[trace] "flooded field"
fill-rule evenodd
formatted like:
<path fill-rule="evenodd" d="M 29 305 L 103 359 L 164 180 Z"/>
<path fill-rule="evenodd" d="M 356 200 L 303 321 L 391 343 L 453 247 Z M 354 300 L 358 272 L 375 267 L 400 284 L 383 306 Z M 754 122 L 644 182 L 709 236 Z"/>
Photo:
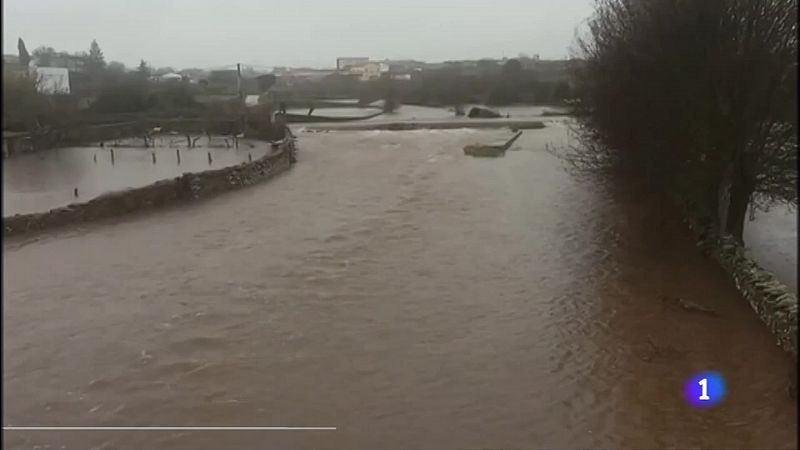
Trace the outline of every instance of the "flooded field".
<path fill-rule="evenodd" d="M 797 292 L 797 278 L 798 220 L 797 211 L 785 205 L 774 205 L 769 211 L 756 213 L 754 221 L 745 221 L 744 237 L 746 245 L 750 254 L 762 267 L 771 272 L 782 282 Z"/>
<path fill-rule="evenodd" d="M 298 165 L 274 180 L 186 206 L 64 229 L 45 235 L 4 241 L 3 424 L 26 426 L 333 426 L 337 431 L 296 432 L 152 431 L 6 431 L 5 448 L 81 448 L 424 447 L 477 448 L 481 447 L 796 448 L 797 409 L 784 388 L 794 361 L 781 350 L 724 273 L 697 249 L 678 219 L 667 215 L 667 208 L 635 188 L 573 178 L 543 146 L 567 139 L 565 124 L 553 121 L 543 130 L 527 131 L 502 159 L 465 158 L 462 146 L 510 136 L 510 131 L 439 130 L 300 133 Z M 719 370 L 726 377 L 730 391 L 724 403 L 711 410 L 692 410 L 681 397 L 682 381 L 700 370 Z M 713 308 L 720 317 L 693 314 L 674 307 L 668 299 L 679 297 Z"/>
<path fill-rule="evenodd" d="M 222 137 L 214 137 L 210 143 L 206 137 L 200 137 L 196 143 L 197 147 L 189 150 L 185 136 L 165 136 L 158 139 L 156 148 L 136 147 L 142 145 L 141 140 L 128 140 L 117 142 L 117 147 L 112 143 L 105 144 L 102 149 L 98 146 L 62 148 L 15 156 L 3 161 L 3 216 L 44 211 L 76 202 L 84 202 L 105 193 L 117 190 L 144 186 L 157 181 L 175 177 L 187 172 L 194 172 L 234 165 L 261 157 L 271 150 L 267 142 L 241 140 L 238 148 L 228 148 Z M 74 196 L 77 187 L 78 197 Z"/>

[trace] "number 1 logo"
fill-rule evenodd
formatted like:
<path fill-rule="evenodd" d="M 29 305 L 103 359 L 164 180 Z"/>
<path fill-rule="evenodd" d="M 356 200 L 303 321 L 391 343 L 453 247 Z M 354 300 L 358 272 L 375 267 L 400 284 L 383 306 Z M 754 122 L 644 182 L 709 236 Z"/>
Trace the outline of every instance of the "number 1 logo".
<path fill-rule="evenodd" d="M 710 397 L 708 395 L 708 379 L 704 378 L 697 382 L 701 387 L 701 393 L 697 400 L 706 401 L 710 400 Z"/>
<path fill-rule="evenodd" d="M 692 375 L 684 384 L 684 396 L 687 402 L 692 406 L 698 408 L 703 408 L 713 406 L 717 404 L 725 397 L 726 391 L 726 387 L 724 379 L 719 372 L 707 371 Z"/>

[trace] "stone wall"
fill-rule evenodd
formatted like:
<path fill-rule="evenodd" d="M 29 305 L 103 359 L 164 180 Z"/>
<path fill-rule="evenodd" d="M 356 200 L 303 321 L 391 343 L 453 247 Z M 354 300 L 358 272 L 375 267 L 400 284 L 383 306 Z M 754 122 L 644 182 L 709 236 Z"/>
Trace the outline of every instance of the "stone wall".
<path fill-rule="evenodd" d="M 311 131 L 338 131 L 345 130 L 352 131 L 379 130 L 400 131 L 430 129 L 457 129 L 461 128 L 482 129 L 491 129 L 508 128 L 514 130 L 539 129 L 545 128 L 545 123 L 538 120 L 496 119 L 462 119 L 464 120 L 421 121 L 399 122 L 367 122 L 359 121 L 355 123 L 333 123 L 308 126 L 304 129 Z"/>
<path fill-rule="evenodd" d="M 208 197 L 218 193 L 250 185 L 269 178 L 289 168 L 294 161 L 295 155 L 294 142 L 286 142 L 271 154 L 250 162 L 215 170 L 195 173 L 187 173 L 173 179 L 159 181 L 147 186 L 109 193 L 80 204 L 73 204 L 46 212 L 3 217 L 3 235 L 7 237 L 73 224 L 80 223 L 173 204 L 177 202 L 188 201 Z"/>
<path fill-rule="evenodd" d="M 776 337 L 779 346 L 796 357 L 798 346 L 798 305 L 796 293 L 782 283 L 771 273 L 765 270 L 746 255 L 745 250 L 732 236 L 720 234 L 715 227 L 703 224 L 708 222 L 695 219 L 695 215 L 687 213 L 688 223 L 698 240 L 698 245 L 720 265 L 733 279 L 738 290 L 769 329 Z"/>

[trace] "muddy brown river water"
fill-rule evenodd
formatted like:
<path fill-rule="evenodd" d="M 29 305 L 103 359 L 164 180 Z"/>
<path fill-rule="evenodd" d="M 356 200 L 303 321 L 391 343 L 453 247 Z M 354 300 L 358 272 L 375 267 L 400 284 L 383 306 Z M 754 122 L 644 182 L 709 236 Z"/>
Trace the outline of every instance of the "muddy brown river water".
<path fill-rule="evenodd" d="M 784 388 L 794 360 L 783 352 L 722 271 L 699 253 L 681 225 L 667 215 L 668 209 L 640 191 L 571 177 L 543 145 L 566 138 L 564 125 L 553 122 L 543 130 L 527 131 L 503 159 L 471 159 L 462 154 L 463 145 L 496 140 L 509 132 L 461 130 L 300 134 L 299 164 L 272 181 L 190 205 L 61 230 L 37 237 L 6 240 L 3 250 L 3 424 L 11 426 L 333 426 L 335 431 L 3 431 L 6 448 L 37 448 L 468 447 L 678 447 L 797 448 L 797 410 Z M 693 410 L 682 400 L 682 381 L 700 370 L 718 370 L 727 378 L 728 398 L 716 408 Z M 682 297 L 718 311 L 717 318 L 674 309 L 662 297 Z"/>

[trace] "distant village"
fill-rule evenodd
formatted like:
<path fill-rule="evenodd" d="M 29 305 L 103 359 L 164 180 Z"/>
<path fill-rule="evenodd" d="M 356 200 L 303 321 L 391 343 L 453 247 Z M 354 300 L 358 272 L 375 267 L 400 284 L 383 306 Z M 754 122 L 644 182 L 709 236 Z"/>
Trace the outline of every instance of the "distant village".
<path fill-rule="evenodd" d="M 448 61 L 432 63 L 413 60 L 376 60 L 369 57 L 341 57 L 333 61 L 330 68 L 254 67 L 245 65 L 211 69 L 189 68 L 178 70 L 171 67 L 151 68 L 143 60 L 138 67 L 128 67 L 118 62 L 103 63 L 104 70 L 125 73 L 141 72 L 146 74 L 149 81 L 157 83 L 187 83 L 201 87 L 205 94 L 234 95 L 237 89 L 243 89 L 246 94 L 261 94 L 255 80 L 260 76 L 271 74 L 276 78 L 270 90 L 277 93 L 294 90 L 305 85 L 343 79 L 365 83 L 388 79 L 398 83 L 413 82 L 431 73 L 444 73 L 455 76 L 476 77 L 494 76 L 502 72 L 505 63 L 512 59 L 519 62 L 523 70 L 536 71 L 538 81 L 548 81 L 566 79 L 567 60 L 541 60 L 538 55 L 521 54 L 515 58 Z M 96 93 L 91 75 L 92 50 L 88 53 L 71 53 L 55 50 L 49 47 L 39 47 L 28 56 L 21 39 L 20 54 L 3 54 L 3 77 L 10 73 L 35 73 L 39 80 L 38 89 L 42 94 L 77 96 L 82 107 L 89 107 Z"/>
<path fill-rule="evenodd" d="M 436 62 L 378 59 L 366 56 L 345 56 L 334 59 L 329 68 L 275 67 L 234 64 L 220 67 L 176 69 L 172 67 L 153 67 L 142 59 L 135 68 L 106 58 L 97 42 L 91 41 L 88 52 L 72 53 L 41 46 L 29 53 L 23 40 L 18 39 L 18 54 L 3 54 L 3 150 L 6 155 L 13 149 L 47 146 L 60 139 L 60 130 L 113 121 L 133 120 L 143 115 L 150 117 L 224 117 L 265 114 L 288 108 L 305 108 L 310 116 L 315 107 L 336 107 L 342 99 L 355 100 L 361 108 L 381 100 L 385 114 L 402 104 L 447 108 L 459 115 L 467 104 L 494 106 L 515 104 L 562 105 L 570 98 L 572 92 L 569 70 L 573 60 L 542 60 L 536 55 L 521 54 L 516 57 Z"/>

